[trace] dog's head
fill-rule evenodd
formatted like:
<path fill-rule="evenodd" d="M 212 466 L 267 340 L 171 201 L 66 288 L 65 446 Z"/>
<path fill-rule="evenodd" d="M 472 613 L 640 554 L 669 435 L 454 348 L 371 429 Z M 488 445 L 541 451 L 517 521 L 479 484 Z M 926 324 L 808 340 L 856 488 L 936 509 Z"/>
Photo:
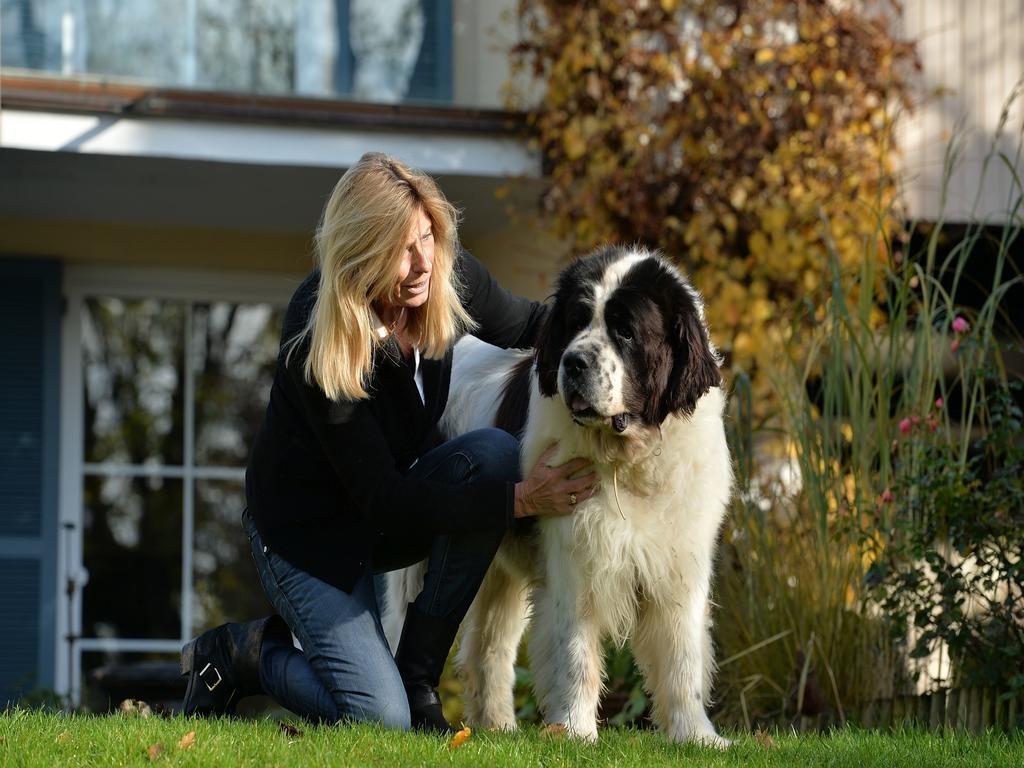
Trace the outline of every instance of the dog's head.
<path fill-rule="evenodd" d="M 554 295 L 554 303 L 538 342 L 536 363 L 541 393 L 549 398 L 560 394 L 578 425 L 607 428 L 621 434 L 636 423 L 655 429 L 671 414 L 692 414 L 698 400 L 711 388 L 720 385 L 720 360 L 707 334 L 701 298 L 681 273 L 661 256 L 642 249 L 609 246 L 574 262 L 559 278 Z"/>

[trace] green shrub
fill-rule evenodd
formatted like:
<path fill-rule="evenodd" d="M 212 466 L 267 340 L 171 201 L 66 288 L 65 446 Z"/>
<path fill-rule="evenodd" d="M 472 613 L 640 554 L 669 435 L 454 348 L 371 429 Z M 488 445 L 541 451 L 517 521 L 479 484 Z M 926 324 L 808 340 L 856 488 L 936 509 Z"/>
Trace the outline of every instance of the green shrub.
<path fill-rule="evenodd" d="M 577 253 L 608 242 L 641 243 L 677 259 L 706 297 L 708 314 L 719 347 L 730 356 L 732 369 L 750 372 L 759 417 L 779 408 L 770 377 L 774 354 L 796 329 L 789 321 L 794 306 L 822 283 L 823 265 L 830 252 L 846 268 L 857 269 L 865 240 L 884 239 L 897 227 L 894 119 L 909 102 L 908 81 L 917 60 L 913 44 L 898 39 L 891 24 L 900 2 L 827 2 L 670 0 L 639 2 L 635 0 L 518 0 L 522 39 L 513 51 L 512 65 L 544 86 L 538 102 L 529 106 L 534 139 L 544 156 L 549 182 L 541 203 L 548 220 Z"/>
<path fill-rule="evenodd" d="M 879 602 L 895 620 L 893 628 L 898 637 L 911 637 L 910 655 L 919 659 L 933 654 L 945 643 L 960 685 L 994 687 L 1010 691 L 1024 690 L 1024 446 L 1021 442 L 1021 383 L 988 376 L 984 399 L 975 405 L 981 436 L 973 440 L 963 468 L 946 441 L 932 439 L 940 421 L 933 412 L 924 419 L 907 420 L 907 439 L 924 443 L 913 477 L 898 471 L 893 501 L 904 506 L 899 534 L 870 574 L 879 583 Z"/>

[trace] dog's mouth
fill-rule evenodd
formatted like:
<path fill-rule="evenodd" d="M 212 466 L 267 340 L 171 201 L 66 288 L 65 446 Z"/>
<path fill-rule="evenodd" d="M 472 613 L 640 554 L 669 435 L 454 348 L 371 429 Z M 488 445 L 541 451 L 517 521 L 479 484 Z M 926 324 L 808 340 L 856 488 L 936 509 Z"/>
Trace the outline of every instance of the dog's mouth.
<path fill-rule="evenodd" d="M 574 392 L 567 399 L 573 419 L 578 425 L 587 427 L 600 426 L 610 427 L 614 432 L 621 434 L 628 428 L 630 421 L 630 415 L 625 412 L 609 416 L 601 414 L 578 392 Z"/>

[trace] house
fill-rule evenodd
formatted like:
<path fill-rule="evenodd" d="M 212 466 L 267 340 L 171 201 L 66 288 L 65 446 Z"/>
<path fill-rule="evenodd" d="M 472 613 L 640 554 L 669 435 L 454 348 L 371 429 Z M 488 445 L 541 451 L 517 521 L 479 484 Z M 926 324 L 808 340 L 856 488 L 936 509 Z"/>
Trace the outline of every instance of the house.
<path fill-rule="evenodd" d="M 267 398 L 283 304 L 310 267 L 311 238 L 320 210 L 339 174 L 366 150 L 388 151 L 431 173 L 463 211 L 462 241 L 512 290 L 538 299 L 546 295 L 561 250 L 530 223 L 542 183 L 541 162 L 521 136 L 523 116 L 502 111 L 500 93 L 509 73 L 503 49 L 516 38 L 513 0 L 292 0 L 234 0 L 176 3 L 3 0 L 0 76 L 0 336 L 10 364 L 0 384 L 0 608 L 6 630 L 0 638 L 0 701 L 13 701 L 31 690 L 50 690 L 76 703 L 90 701 L 89 672 L 111 660 L 173 659 L 184 641 L 207 626 L 260 613 L 265 609 L 237 523 L 244 501 L 242 481 L 247 450 Z M 923 90 L 944 82 L 956 89 L 952 100 L 930 102 L 906 127 L 908 193 L 918 217 L 935 220 L 944 138 L 961 112 L 989 137 L 1002 99 L 1023 69 L 1024 17 L 1017 3 L 985 4 L 963 19 L 954 0 L 913 0 L 905 4 L 905 30 L 923 40 Z M 994 218 L 1010 186 L 1005 173 L 984 185 Z M 963 202 L 981 172 L 980 155 L 973 150 L 964 167 Z"/>

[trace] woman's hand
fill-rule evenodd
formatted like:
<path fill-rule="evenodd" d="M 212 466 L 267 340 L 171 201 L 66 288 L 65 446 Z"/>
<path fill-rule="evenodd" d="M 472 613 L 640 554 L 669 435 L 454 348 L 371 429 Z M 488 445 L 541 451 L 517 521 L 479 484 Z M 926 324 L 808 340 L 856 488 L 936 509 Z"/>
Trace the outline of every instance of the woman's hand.
<path fill-rule="evenodd" d="M 527 477 L 515 485 L 515 504 L 514 517 L 519 518 L 534 516 L 559 516 L 573 514 L 576 505 L 593 496 L 597 489 L 598 479 L 593 471 L 574 477 L 577 473 L 592 467 L 592 462 L 586 459 L 576 458 L 556 467 L 549 466 L 547 462 L 554 454 L 558 444 L 553 444 L 541 456 Z"/>

